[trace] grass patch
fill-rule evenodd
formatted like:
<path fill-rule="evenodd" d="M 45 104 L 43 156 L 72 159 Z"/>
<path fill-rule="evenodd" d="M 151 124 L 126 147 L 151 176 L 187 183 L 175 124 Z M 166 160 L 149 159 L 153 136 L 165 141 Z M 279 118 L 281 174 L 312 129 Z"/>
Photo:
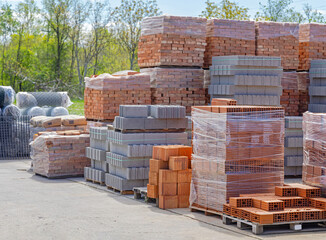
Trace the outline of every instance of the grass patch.
<path fill-rule="evenodd" d="M 78 99 L 72 99 L 70 100 L 74 103 L 69 107 L 68 106 L 69 114 L 80 115 L 84 115 L 84 100 Z"/>

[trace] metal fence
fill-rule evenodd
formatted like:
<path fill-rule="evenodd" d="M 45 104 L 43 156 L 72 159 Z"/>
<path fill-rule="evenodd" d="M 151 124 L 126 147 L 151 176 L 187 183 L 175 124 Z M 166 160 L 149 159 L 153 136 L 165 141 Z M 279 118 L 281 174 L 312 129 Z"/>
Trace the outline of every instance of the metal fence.
<path fill-rule="evenodd" d="M 30 121 L 31 117 L 27 116 L 22 116 L 17 119 L 17 118 L 6 116 L 0 116 L 0 159 L 20 159 L 29 158 L 30 154 L 30 148 L 29 144 L 30 134 Z"/>

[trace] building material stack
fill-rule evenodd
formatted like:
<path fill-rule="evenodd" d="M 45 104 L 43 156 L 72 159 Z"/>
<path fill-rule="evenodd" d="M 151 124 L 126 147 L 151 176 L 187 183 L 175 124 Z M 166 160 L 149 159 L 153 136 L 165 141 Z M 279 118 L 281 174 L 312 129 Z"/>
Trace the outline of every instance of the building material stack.
<path fill-rule="evenodd" d="M 90 143 L 89 134 L 84 134 L 79 131 L 71 130 L 72 131 L 53 132 L 45 133 L 39 136 L 31 143 L 32 151 L 31 155 L 34 173 L 50 178 L 60 178 L 78 176 L 83 176 L 84 172 L 84 167 L 90 166 L 90 160 L 86 156 L 85 152 Z"/>
<path fill-rule="evenodd" d="M 191 206 L 218 211 L 223 211 L 223 204 L 227 203 L 230 197 L 235 197 L 247 193 L 266 193 L 274 191 L 274 187 L 283 184 L 284 176 L 284 111 L 281 107 L 247 106 L 195 106 L 192 111 L 193 129 L 192 181 L 191 189 L 190 202 Z"/>
<path fill-rule="evenodd" d="M 216 56 L 239 55 L 255 55 L 255 21 L 246 21 L 223 19 L 208 19 L 207 22 L 207 29 L 206 42 L 207 42 L 204 60 L 204 68 L 209 68 L 212 64 L 212 57 Z"/>
<path fill-rule="evenodd" d="M 280 97 L 282 93 L 281 80 L 282 76 L 281 59 L 278 57 L 252 56 L 242 56 L 227 56 L 213 57 L 213 64 L 210 68 L 211 74 L 211 84 L 209 87 L 209 93 L 211 98 L 231 98 L 237 100 L 238 105 L 255 105 L 280 106 Z"/>
<path fill-rule="evenodd" d="M 149 184 L 147 184 L 147 197 L 157 199 L 159 202 L 159 208 L 163 209 L 180 208 L 185 208 L 189 207 L 189 201 L 191 177 L 192 173 L 190 168 L 191 160 L 192 148 L 188 146 L 176 145 L 169 146 L 153 146 L 153 157 L 150 161 Z"/>
<path fill-rule="evenodd" d="M 289 23 L 267 22 L 256 22 L 256 56 L 273 56 L 282 58 L 282 66 L 284 70 L 297 70 L 299 65 L 299 23 Z"/>
<path fill-rule="evenodd" d="M 108 134 L 108 127 L 90 127 L 90 147 L 86 147 L 86 156 L 91 159 L 91 167 L 84 167 L 84 176 L 85 180 L 90 181 L 104 185 L 105 183 L 105 173 L 109 173 L 109 166 L 106 160 L 106 153 L 110 151 L 110 146 L 109 142 L 107 138 Z"/>
<path fill-rule="evenodd" d="M 285 128 L 284 151 L 284 162 L 285 166 L 284 170 L 285 176 L 297 176 L 302 175 L 303 155 L 303 138 L 302 121 L 302 117 L 296 116 L 285 116 Z"/>
<path fill-rule="evenodd" d="M 300 62 L 299 66 L 299 70 L 304 70 L 306 71 L 310 69 L 310 64 L 311 60 L 326 59 L 326 24 L 310 23 L 305 24 L 300 24 L 299 37 L 299 48 L 300 52 L 299 57 Z"/>
<path fill-rule="evenodd" d="M 319 187 L 322 189 L 323 196 L 326 196 L 326 157 L 325 159 L 326 152 L 325 148 L 326 142 L 326 127 L 325 123 L 326 113 L 315 113 L 307 112 L 303 114 L 303 128 L 304 138 L 303 145 L 304 153 L 303 166 L 302 179 L 304 183 L 312 186 Z"/>
<path fill-rule="evenodd" d="M 142 105 L 137 106 L 125 105 L 120 105 L 120 115 L 115 118 L 113 126 L 114 131 L 108 131 L 108 140 L 110 143 L 110 152 L 107 153 L 107 162 L 109 165 L 109 173 L 105 173 L 105 181 L 107 186 L 121 192 L 131 190 L 135 187 L 141 187 L 146 186 L 148 182 L 149 164 L 149 160 L 152 155 L 152 148 L 156 145 L 171 145 L 180 144 L 185 145 L 188 143 L 186 130 L 188 123 L 186 116 L 185 107 L 180 106 Z"/>
<path fill-rule="evenodd" d="M 152 104 L 160 104 L 164 105 L 177 104 L 185 106 L 188 114 L 191 112 L 191 106 L 201 104 L 207 104 L 206 93 L 203 85 L 204 77 L 204 70 L 202 69 L 204 61 L 204 55 L 206 43 L 206 18 L 188 17 L 164 16 L 145 18 L 142 23 L 142 29 L 138 51 L 138 63 L 142 73 L 146 73 L 151 76 L 152 100 Z"/>
<path fill-rule="evenodd" d="M 229 203 L 224 205 L 223 213 L 230 216 L 240 219 L 244 219 L 250 222 L 261 224 L 271 225 L 275 223 L 289 222 L 293 222 L 297 221 L 302 223 L 317 220 L 326 219 L 326 198 L 321 198 L 320 196 L 321 192 L 319 188 L 300 184 L 290 184 L 282 186 L 275 187 L 275 192 L 268 194 L 242 194 L 238 197 L 231 197 Z"/>
<path fill-rule="evenodd" d="M 127 72 L 126 75 L 117 75 L 103 74 L 89 78 L 85 78 L 85 91 L 84 96 L 85 104 L 84 102 L 85 117 L 90 120 L 113 121 L 115 116 L 119 116 L 119 106 L 123 104 L 137 105 L 146 104 L 150 104 L 151 102 L 150 80 L 149 75 L 132 72 Z"/>
<path fill-rule="evenodd" d="M 308 108 L 310 112 L 322 113 L 326 113 L 326 60 L 311 60 L 311 67 L 309 71 L 310 83 L 309 89 L 310 101 Z"/>

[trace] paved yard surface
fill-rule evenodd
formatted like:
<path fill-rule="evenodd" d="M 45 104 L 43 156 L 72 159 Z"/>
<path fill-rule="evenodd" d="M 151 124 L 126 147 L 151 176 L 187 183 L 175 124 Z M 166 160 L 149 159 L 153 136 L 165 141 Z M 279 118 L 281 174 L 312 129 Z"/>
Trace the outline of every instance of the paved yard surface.
<path fill-rule="evenodd" d="M 76 239 L 80 240 L 85 239 L 151 239 L 216 239 L 220 240 L 249 239 L 269 239 L 304 240 L 308 239 L 321 240 L 326 240 L 326 232 L 302 233 L 274 235 L 256 236 L 247 231 L 240 231 L 236 227 L 223 225 L 221 220 L 214 217 L 208 217 L 200 213 L 192 213 L 187 209 L 180 209 L 165 211 L 159 209 L 152 205 L 137 201 L 128 196 L 123 196 L 107 191 L 100 187 L 94 187 L 79 178 L 64 180 L 50 180 L 36 176 L 27 171 L 30 165 L 30 161 L 2 161 L 0 163 L 0 239 L 43 239 Z"/>

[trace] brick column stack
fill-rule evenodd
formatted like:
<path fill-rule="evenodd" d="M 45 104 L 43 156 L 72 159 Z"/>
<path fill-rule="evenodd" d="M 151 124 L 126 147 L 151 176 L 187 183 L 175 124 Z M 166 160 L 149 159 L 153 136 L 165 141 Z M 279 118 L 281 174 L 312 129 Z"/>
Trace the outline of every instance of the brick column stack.
<path fill-rule="evenodd" d="M 204 55 L 206 43 L 206 19 L 195 17 L 159 16 L 144 19 L 142 23 L 142 30 L 139 43 L 138 56 L 138 63 L 142 73 L 146 73 L 151 76 L 152 100 L 152 104 L 162 104 L 167 105 L 176 104 L 185 106 L 188 114 L 191 112 L 191 106 L 201 104 L 207 104 L 206 91 L 203 86 L 204 78 L 204 73 L 202 69 L 204 61 Z"/>
<path fill-rule="evenodd" d="M 322 113 L 326 113 L 326 60 L 311 60 L 311 67 L 309 71 L 310 83 L 309 88 L 310 102 L 308 108 L 310 112 Z"/>

